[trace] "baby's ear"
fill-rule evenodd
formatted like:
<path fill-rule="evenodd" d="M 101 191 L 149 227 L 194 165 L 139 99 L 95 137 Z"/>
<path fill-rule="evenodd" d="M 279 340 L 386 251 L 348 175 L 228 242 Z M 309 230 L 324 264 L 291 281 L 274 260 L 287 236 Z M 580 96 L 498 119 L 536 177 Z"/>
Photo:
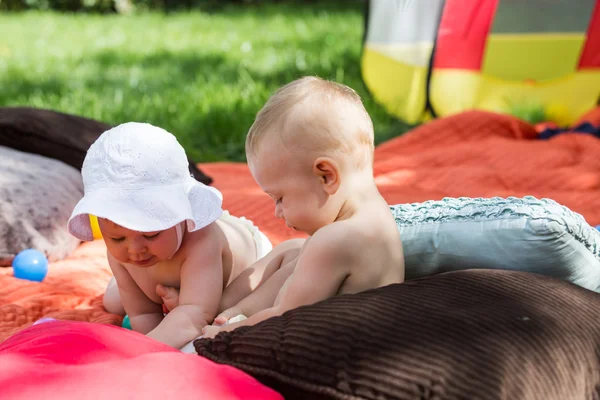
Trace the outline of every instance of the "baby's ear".
<path fill-rule="evenodd" d="M 340 171 L 338 166 L 336 162 L 331 159 L 327 157 L 321 157 L 316 160 L 314 164 L 313 171 L 318 178 L 324 189 L 327 194 L 332 195 L 336 193 L 340 185 Z"/>

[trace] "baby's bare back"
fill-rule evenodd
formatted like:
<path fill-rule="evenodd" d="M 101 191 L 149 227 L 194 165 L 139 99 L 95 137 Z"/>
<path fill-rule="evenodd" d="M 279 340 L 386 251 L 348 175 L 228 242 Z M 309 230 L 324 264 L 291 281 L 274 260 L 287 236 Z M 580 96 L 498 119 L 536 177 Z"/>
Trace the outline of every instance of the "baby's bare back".
<path fill-rule="evenodd" d="M 335 222 L 322 228 L 306 241 L 295 262 L 294 271 L 281 288 L 275 302 L 276 306 L 286 301 L 292 286 L 297 287 L 294 297 L 307 299 L 313 297 L 311 293 L 314 283 L 319 281 L 319 286 L 326 287 L 330 295 L 347 294 L 355 293 L 404 281 L 404 257 L 402 244 L 396 224 L 387 204 L 381 202 L 372 207 L 365 207 L 350 218 Z"/>
<path fill-rule="evenodd" d="M 336 228 L 344 232 L 343 237 L 346 243 L 346 254 L 343 255 L 350 266 L 349 275 L 340 288 L 337 294 L 357 293 L 362 291 L 404 281 L 404 257 L 402 244 L 397 227 L 388 207 L 373 210 L 369 210 L 359 213 L 349 220 L 340 222 Z"/>

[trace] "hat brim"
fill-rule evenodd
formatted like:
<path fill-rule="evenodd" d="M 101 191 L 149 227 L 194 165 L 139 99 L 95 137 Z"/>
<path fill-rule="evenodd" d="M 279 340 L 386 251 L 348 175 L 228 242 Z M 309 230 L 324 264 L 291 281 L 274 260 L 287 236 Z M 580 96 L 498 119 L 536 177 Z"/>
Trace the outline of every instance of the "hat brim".
<path fill-rule="evenodd" d="M 187 221 L 187 227 L 190 232 L 201 229 L 218 219 L 222 213 L 222 197 L 219 191 L 203 184 L 190 177 L 188 182 L 169 185 L 154 186 L 145 188 L 117 189 L 109 187 L 97 187 L 92 191 L 86 192 L 84 196 L 75 207 L 68 222 L 68 230 L 74 236 L 83 241 L 92 241 L 94 237 L 89 215 L 107 219 L 125 228 L 140 232 L 153 232 L 168 229 L 183 221 Z"/>

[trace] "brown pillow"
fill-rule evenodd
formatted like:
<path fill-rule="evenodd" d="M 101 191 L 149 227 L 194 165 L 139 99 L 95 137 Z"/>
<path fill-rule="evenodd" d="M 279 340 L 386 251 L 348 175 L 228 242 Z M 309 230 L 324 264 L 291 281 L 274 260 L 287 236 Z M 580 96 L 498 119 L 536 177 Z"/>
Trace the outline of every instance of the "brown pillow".
<path fill-rule="evenodd" d="M 467 270 L 436 275 L 353 295 L 339 296 L 317 304 L 296 309 L 251 327 L 244 327 L 232 332 L 219 334 L 215 339 L 200 339 L 193 342 L 198 354 L 220 363 L 232 365 L 252 375 L 290 399 L 535 399 L 555 400 L 598 398 L 600 385 L 600 294 L 552 278 L 521 272 L 494 270 Z"/>
<path fill-rule="evenodd" d="M 78 116 L 61 113 L 49 110 L 21 107 L 0 107 L 0 146 L 4 146 L 25 152 L 41 155 L 59 160 L 80 170 L 87 151 L 100 134 L 112 127 L 107 124 Z M 190 172 L 196 180 L 208 185 L 212 182 L 212 178 L 204 174 L 191 159 L 188 159 Z"/>

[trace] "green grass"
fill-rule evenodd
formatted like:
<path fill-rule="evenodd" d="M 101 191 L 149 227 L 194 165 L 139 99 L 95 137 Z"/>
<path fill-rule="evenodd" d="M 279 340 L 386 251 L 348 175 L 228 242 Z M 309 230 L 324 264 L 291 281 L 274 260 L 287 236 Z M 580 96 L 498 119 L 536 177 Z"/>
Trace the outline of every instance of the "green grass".
<path fill-rule="evenodd" d="M 217 11 L 165 14 L 155 13 L 126 16 L 44 13 L 0 14 L 0 106 L 33 106 L 75 114 L 115 124 L 127 121 L 146 121 L 168 129 L 178 137 L 190 156 L 199 161 L 244 160 L 243 141 L 256 113 L 276 88 L 303 75 L 316 75 L 350 85 L 360 93 L 373 119 L 378 143 L 406 131 L 406 126 L 390 117 L 369 95 L 360 77 L 360 58 L 363 30 L 362 7 L 354 2 L 341 5 L 228 7 Z"/>

